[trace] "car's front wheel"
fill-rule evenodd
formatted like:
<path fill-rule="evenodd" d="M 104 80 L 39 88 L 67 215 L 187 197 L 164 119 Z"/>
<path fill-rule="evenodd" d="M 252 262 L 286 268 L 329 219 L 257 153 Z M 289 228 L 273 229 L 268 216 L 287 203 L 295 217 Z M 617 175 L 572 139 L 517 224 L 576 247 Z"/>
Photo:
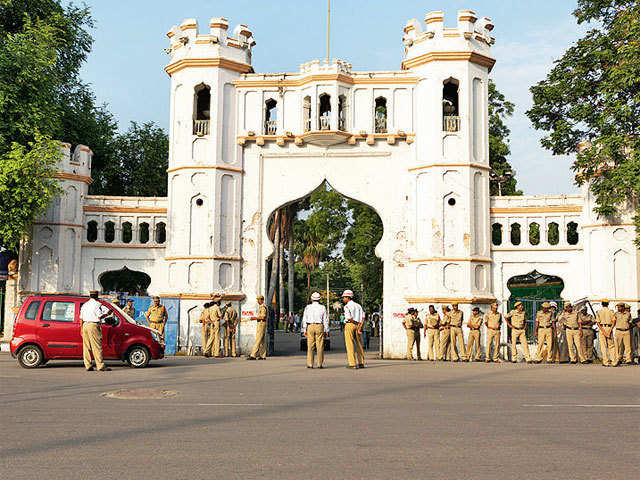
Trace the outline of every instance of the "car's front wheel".
<path fill-rule="evenodd" d="M 20 350 L 17 357 L 19 364 L 24 368 L 36 368 L 41 365 L 44 361 L 44 356 L 42 350 L 38 346 L 34 345 L 27 345 Z"/>
<path fill-rule="evenodd" d="M 142 346 L 135 346 L 130 349 L 127 355 L 127 363 L 133 368 L 143 368 L 147 366 L 151 360 L 151 356 L 147 348 Z"/>

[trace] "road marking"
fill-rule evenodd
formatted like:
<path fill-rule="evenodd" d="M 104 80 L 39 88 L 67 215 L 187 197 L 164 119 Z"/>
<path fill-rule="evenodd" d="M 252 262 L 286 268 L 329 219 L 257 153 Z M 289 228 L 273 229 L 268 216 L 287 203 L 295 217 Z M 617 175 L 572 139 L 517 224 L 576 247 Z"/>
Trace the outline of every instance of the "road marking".
<path fill-rule="evenodd" d="M 258 403 L 201 403 L 197 405 L 200 406 L 263 406 L 266 404 Z"/>
<path fill-rule="evenodd" d="M 564 404 L 524 404 L 523 407 L 550 408 L 640 408 L 640 405 L 628 404 Z"/>

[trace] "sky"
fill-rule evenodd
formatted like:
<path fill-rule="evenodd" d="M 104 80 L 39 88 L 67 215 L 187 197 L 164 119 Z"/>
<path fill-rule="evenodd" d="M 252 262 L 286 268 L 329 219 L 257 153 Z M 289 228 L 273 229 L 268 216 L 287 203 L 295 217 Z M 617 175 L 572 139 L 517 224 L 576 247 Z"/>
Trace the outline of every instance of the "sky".
<path fill-rule="evenodd" d="M 556 59 L 584 33 L 584 28 L 577 26 L 571 12 L 576 8 L 576 0 L 445 0 L 435 1 L 413 0 L 332 0 L 331 56 L 350 62 L 355 70 L 399 70 L 403 57 L 402 30 L 407 20 L 415 18 L 422 22 L 429 11 L 445 10 L 445 27 L 455 27 L 458 9 L 471 9 L 480 17 L 488 16 L 496 26 L 492 33 L 496 40 L 491 55 L 498 60 L 491 74 L 497 86 L 516 106 L 515 115 L 506 122 L 511 129 L 511 163 L 515 170 L 519 186 L 526 195 L 578 194 L 570 168 L 572 158 L 554 157 L 538 143 L 543 133 L 534 131 L 525 113 L 531 104 L 530 87 L 544 78 Z M 238 23 L 247 24 L 253 31 L 257 44 L 253 52 L 253 64 L 255 72 L 297 72 L 301 63 L 325 57 L 327 0 L 180 0 L 90 0 L 85 3 L 90 7 L 96 24 L 92 32 L 95 41 L 93 49 L 81 73 L 83 79 L 92 85 L 99 103 L 106 103 L 119 122 L 121 130 L 126 130 L 131 121 L 142 122 L 153 121 L 168 130 L 170 80 L 163 69 L 169 58 L 163 51 L 168 45 L 167 31 L 187 18 L 196 18 L 206 32 L 210 17 L 225 17 L 229 19 L 231 32 Z"/>

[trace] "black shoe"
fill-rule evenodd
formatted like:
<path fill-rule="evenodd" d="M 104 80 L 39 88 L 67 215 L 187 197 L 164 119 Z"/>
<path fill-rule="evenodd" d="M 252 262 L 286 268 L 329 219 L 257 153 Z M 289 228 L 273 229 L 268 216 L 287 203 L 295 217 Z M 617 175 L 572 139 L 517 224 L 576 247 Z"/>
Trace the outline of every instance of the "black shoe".
<path fill-rule="evenodd" d="M 313 369 L 313 367 L 311 366 L 306 366 L 307 369 Z"/>
<path fill-rule="evenodd" d="M 582 361 L 581 364 L 585 365 L 591 363 L 588 361 Z"/>
<path fill-rule="evenodd" d="M 92 366 L 88 368 L 86 368 L 86 371 L 93 371 L 96 369 Z"/>
<path fill-rule="evenodd" d="M 346 366 L 345 368 L 355 370 L 358 368 L 355 366 Z"/>
<path fill-rule="evenodd" d="M 319 369 L 323 369 L 325 367 L 321 366 L 316 367 Z"/>
<path fill-rule="evenodd" d="M 363 364 L 358 364 L 358 368 L 361 369 L 365 368 L 365 365 Z"/>
<path fill-rule="evenodd" d="M 266 360 L 266 357 L 258 357 L 257 360 Z"/>
<path fill-rule="evenodd" d="M 571 361 L 570 363 L 574 365 L 577 364 L 577 361 Z"/>
<path fill-rule="evenodd" d="M 256 360 L 256 357 L 250 356 L 249 357 L 248 355 L 247 360 Z"/>
<path fill-rule="evenodd" d="M 113 370 L 109 367 L 104 367 L 104 368 L 97 370 L 100 371 L 109 371 Z"/>

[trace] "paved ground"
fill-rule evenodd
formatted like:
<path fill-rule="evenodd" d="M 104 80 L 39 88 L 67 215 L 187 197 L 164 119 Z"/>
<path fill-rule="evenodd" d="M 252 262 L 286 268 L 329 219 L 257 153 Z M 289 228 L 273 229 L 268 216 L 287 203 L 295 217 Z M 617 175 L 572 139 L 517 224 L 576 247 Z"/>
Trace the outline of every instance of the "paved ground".
<path fill-rule="evenodd" d="M 132 370 L 114 362 L 111 373 L 85 372 L 79 362 L 55 362 L 36 370 L 22 370 L 8 354 L 0 354 L 0 478 L 101 479 L 125 478 L 230 479 L 388 479 L 601 479 L 636 478 L 639 466 L 640 432 L 640 367 L 558 366 L 451 364 L 376 360 L 370 353 L 366 370 L 345 370 L 343 352 L 329 353 L 324 370 L 306 370 L 303 357 L 291 350 L 291 356 L 275 356 L 263 362 L 175 357 L 156 362 L 146 370 Z M 124 389 L 145 388 L 178 391 L 177 395 L 160 400 L 124 400 L 102 397 L 102 393 Z M 297 344 L 297 336 L 291 335 L 280 346 Z"/>

